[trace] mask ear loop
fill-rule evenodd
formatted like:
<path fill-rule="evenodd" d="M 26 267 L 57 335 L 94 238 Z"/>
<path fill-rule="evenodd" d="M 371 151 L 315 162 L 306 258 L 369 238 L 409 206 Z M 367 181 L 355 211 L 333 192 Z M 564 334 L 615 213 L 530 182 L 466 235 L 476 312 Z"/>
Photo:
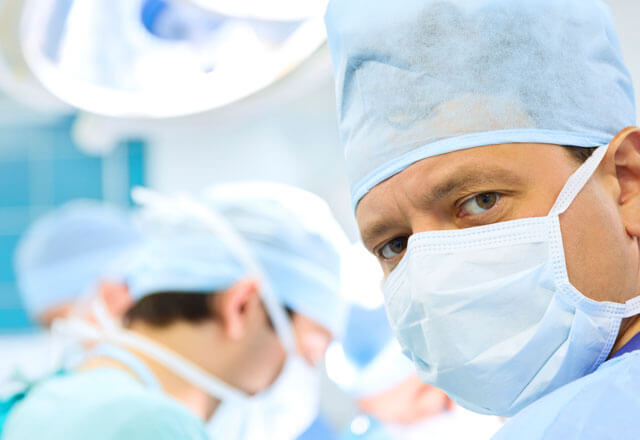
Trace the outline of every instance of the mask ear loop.
<path fill-rule="evenodd" d="M 104 270 L 100 280 L 96 281 L 91 287 L 85 290 L 73 304 L 68 316 L 64 318 L 59 318 L 52 322 L 51 328 L 52 340 L 50 354 L 50 364 L 56 368 L 72 369 L 80 365 L 86 361 L 87 353 L 86 347 L 81 347 L 83 341 L 69 332 L 61 332 L 55 330 L 63 327 L 55 324 L 65 321 L 86 321 L 87 317 L 93 312 L 94 304 L 96 300 L 102 301 L 100 293 L 100 285 L 103 280 L 112 280 L 118 282 L 122 281 L 121 269 L 126 262 L 134 248 L 133 244 L 129 249 L 123 252 L 123 255 L 119 257 Z"/>
<path fill-rule="evenodd" d="M 181 196 L 171 199 L 145 188 L 138 187 L 133 190 L 132 196 L 139 204 L 162 210 L 171 215 L 178 208 L 195 216 L 210 228 L 211 232 L 215 234 L 226 246 L 229 251 L 234 253 L 251 275 L 257 278 L 260 284 L 260 294 L 266 309 L 273 323 L 276 332 L 284 348 L 288 355 L 295 355 L 297 351 L 295 338 L 290 321 L 284 309 L 278 300 L 261 266 L 248 247 L 245 241 L 221 215 L 186 196 Z"/>
<path fill-rule="evenodd" d="M 107 341 L 136 350 L 154 359 L 163 365 L 169 367 L 172 371 L 193 384 L 204 390 L 214 397 L 224 399 L 245 400 L 248 395 L 234 388 L 215 378 L 177 353 L 158 344 L 144 337 L 122 329 L 117 325 L 109 315 L 102 301 L 97 301 L 92 304 L 96 319 L 102 328 L 101 336 Z"/>
<path fill-rule="evenodd" d="M 608 149 L 608 144 L 597 148 L 592 154 L 569 178 L 557 198 L 552 208 L 549 213 L 549 216 L 559 215 L 565 212 L 592 176 L 605 156 Z"/>
<path fill-rule="evenodd" d="M 570 176 L 550 212 L 549 216 L 559 215 L 566 211 L 576 197 L 584 187 L 588 181 L 592 176 L 604 158 L 608 149 L 608 144 L 597 148 L 589 158 Z M 626 318 L 640 314 L 640 295 L 628 300 L 624 303 L 624 311 L 622 317 Z"/>
<path fill-rule="evenodd" d="M 133 349 L 148 356 L 169 368 L 176 374 L 214 397 L 224 400 L 246 401 L 250 396 L 240 391 L 215 378 L 177 353 L 158 344 L 144 337 L 122 329 L 118 325 L 109 315 L 104 304 L 99 298 L 92 303 L 92 309 L 99 326 L 94 325 L 78 317 L 73 317 L 66 319 L 56 320 L 53 325 L 56 332 L 75 337 L 80 336 L 84 341 L 101 342 L 106 342 Z"/>
<path fill-rule="evenodd" d="M 64 327 L 63 323 L 69 321 L 85 321 L 91 310 L 91 303 L 98 297 L 96 285 L 87 290 L 74 302 L 68 315 L 64 318 L 56 318 L 51 324 L 51 339 L 50 364 L 57 369 L 72 369 L 86 361 L 86 347 L 81 346 L 87 340 L 82 336 L 75 335 L 67 331 L 61 331 Z"/>

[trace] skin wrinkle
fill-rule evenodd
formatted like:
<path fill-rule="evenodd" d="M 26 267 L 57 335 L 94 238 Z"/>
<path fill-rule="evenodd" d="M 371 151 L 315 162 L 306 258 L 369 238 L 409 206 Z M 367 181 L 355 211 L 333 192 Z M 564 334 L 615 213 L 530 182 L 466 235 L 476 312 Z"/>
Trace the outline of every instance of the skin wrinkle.
<path fill-rule="evenodd" d="M 511 186 L 515 186 L 523 182 L 518 176 L 507 169 L 483 169 L 477 170 L 476 167 L 461 167 L 452 173 L 448 180 L 438 184 L 424 197 L 424 206 L 429 206 L 437 203 L 453 194 L 457 194 L 470 191 L 471 188 L 478 188 L 485 185 L 500 184 L 506 184 Z"/>

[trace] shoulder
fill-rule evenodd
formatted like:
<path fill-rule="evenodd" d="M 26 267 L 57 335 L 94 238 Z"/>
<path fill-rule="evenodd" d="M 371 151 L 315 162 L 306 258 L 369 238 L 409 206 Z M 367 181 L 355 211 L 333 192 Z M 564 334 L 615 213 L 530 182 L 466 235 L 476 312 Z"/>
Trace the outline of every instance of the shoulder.
<path fill-rule="evenodd" d="M 124 372 L 103 370 L 86 373 L 75 373 L 63 377 L 47 380 L 28 394 L 24 401 L 17 405 L 7 421 L 7 439 L 42 438 L 43 426 L 47 426 L 47 438 L 52 440 L 76 438 L 90 438 L 94 440 L 120 440 L 153 438 L 158 440 L 178 438 L 192 440 L 206 439 L 205 424 L 183 405 L 160 392 L 147 389 Z M 40 423 L 34 424 L 34 419 Z"/>
<path fill-rule="evenodd" d="M 152 396 L 128 398 L 118 403 L 113 409 L 118 414 L 113 418 L 118 421 L 114 429 L 112 439 L 117 440 L 151 438 L 158 440 L 169 439 L 207 440 L 207 436 L 204 423 L 199 419 L 184 406 L 161 394 Z M 111 408 L 102 408 L 107 410 Z"/>
<path fill-rule="evenodd" d="M 640 434 L 640 351 L 633 352 L 606 363 L 593 373 L 558 389 L 530 405 L 506 423 L 494 438 L 498 440 L 507 439 L 530 440 L 539 439 L 560 439 L 564 440 L 577 439 L 585 440 L 596 439 L 615 439 L 638 438 Z"/>
<path fill-rule="evenodd" d="M 110 424 L 102 431 L 111 433 L 104 437 L 109 440 L 152 438 L 156 440 L 171 439 L 206 439 L 205 425 L 197 416 L 181 403 L 158 390 L 152 390 L 142 386 L 138 382 L 126 384 L 123 382 L 117 391 L 112 394 L 107 393 L 103 399 L 99 400 L 91 410 L 86 413 L 86 420 L 99 419 L 98 424 Z"/>

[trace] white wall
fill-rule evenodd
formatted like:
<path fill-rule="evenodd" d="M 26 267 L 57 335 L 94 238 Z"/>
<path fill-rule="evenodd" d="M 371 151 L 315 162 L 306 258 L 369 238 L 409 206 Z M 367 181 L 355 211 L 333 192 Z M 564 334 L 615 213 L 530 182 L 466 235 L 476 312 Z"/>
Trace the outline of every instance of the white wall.
<path fill-rule="evenodd" d="M 312 191 L 327 199 L 347 230 L 355 237 L 355 231 L 345 175 L 342 151 L 339 142 L 334 108 L 335 104 L 332 81 L 328 77 L 306 93 L 294 99 L 233 121 L 220 120 L 215 114 L 204 124 L 193 128 L 164 133 L 152 143 L 149 152 L 148 172 L 150 186 L 162 190 L 197 190 L 211 183 L 249 179 L 263 179 L 292 184 Z"/>
<path fill-rule="evenodd" d="M 357 234 L 348 192 L 342 149 L 339 143 L 335 109 L 335 102 L 328 49 L 324 47 L 286 79 L 251 98 L 226 108 L 190 117 L 171 120 L 160 123 L 140 121 L 119 127 L 121 131 L 130 132 L 142 131 L 150 134 L 147 166 L 149 186 L 164 191 L 197 191 L 212 183 L 250 179 L 262 179 L 296 185 L 316 193 L 327 200 L 353 241 Z M 89 123 L 89 132 L 97 124 Z"/>
<path fill-rule="evenodd" d="M 606 0 L 613 12 L 620 37 L 626 63 L 633 77 L 636 96 L 636 103 L 640 103 L 640 27 L 639 23 L 640 15 L 640 3 L 636 0 Z"/>
<path fill-rule="evenodd" d="M 150 186 L 161 190 L 176 191 L 195 191 L 211 183 L 245 179 L 264 179 L 293 184 L 315 192 L 327 199 L 353 240 L 357 235 L 349 199 L 341 148 L 338 139 L 330 59 L 325 46 L 300 68 L 279 83 L 241 102 L 225 108 L 195 116 L 163 121 L 114 121 L 101 118 L 85 117 L 78 131 L 81 137 L 91 139 L 87 143 L 110 143 L 110 139 L 128 133 L 144 133 L 149 136 L 148 173 Z M 617 22 L 626 61 L 634 77 L 637 99 L 640 103 L 640 27 L 636 24 L 640 13 L 640 3 L 632 0 L 608 0 Z"/>

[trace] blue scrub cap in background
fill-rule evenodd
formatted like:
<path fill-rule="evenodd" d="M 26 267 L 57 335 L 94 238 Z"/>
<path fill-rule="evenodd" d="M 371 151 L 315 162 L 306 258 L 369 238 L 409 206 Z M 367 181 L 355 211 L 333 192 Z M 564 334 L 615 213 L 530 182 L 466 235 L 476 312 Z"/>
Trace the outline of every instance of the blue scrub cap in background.
<path fill-rule="evenodd" d="M 401 347 L 394 338 L 392 330 L 388 322 L 384 306 L 373 309 L 365 308 L 354 304 L 349 311 L 344 338 L 333 343 L 328 350 L 326 358 L 326 365 L 328 376 L 346 393 L 356 398 L 363 398 L 376 395 L 390 389 L 406 380 L 412 375 L 416 374 L 415 368 L 410 360 L 403 355 Z"/>
<path fill-rule="evenodd" d="M 295 187 L 269 182 L 242 182 L 212 186 L 206 191 L 205 197 L 210 207 L 226 217 L 252 249 L 270 281 L 275 293 L 284 305 L 324 326 L 337 336 L 342 333 L 346 315 L 346 308 L 341 289 L 341 265 L 345 251 L 350 245 L 344 232 L 335 219 L 327 203 L 316 195 Z"/>
<path fill-rule="evenodd" d="M 325 202 L 315 195 L 289 186 L 259 182 L 220 185 L 209 188 L 203 198 L 204 205 L 224 218 L 245 242 L 262 268 L 276 295 L 282 304 L 316 321 L 336 334 L 340 332 L 344 322 L 344 307 L 340 290 L 340 255 L 345 237 Z M 130 263 L 127 278 L 132 297 L 136 300 L 158 292 L 175 291 L 201 293 L 213 293 L 225 290 L 249 274 L 248 268 L 238 259 L 237 254 L 200 219 L 176 211 L 173 219 L 163 214 L 154 216 L 149 207 L 141 212 L 141 227 L 148 235 L 146 242 Z"/>
<path fill-rule="evenodd" d="M 30 316 L 35 317 L 55 307 L 78 300 L 98 283 L 102 277 L 119 278 L 123 276 L 121 267 L 117 267 L 120 260 L 139 243 L 139 235 L 132 222 L 129 213 L 120 209 L 97 201 L 73 201 L 37 220 L 26 232 L 18 244 L 15 256 L 15 268 L 18 285 L 25 306 Z"/>
<path fill-rule="evenodd" d="M 415 162 L 428 157 L 472 147 L 505 143 L 526 142 L 591 147 L 608 144 L 619 131 L 636 123 L 634 96 L 631 78 L 625 66 L 610 9 L 600 0 L 406 0 L 397 2 L 360 0 L 332 0 L 327 11 L 326 21 L 335 74 L 339 124 L 345 151 L 354 207 L 371 188 Z"/>
<path fill-rule="evenodd" d="M 169 219 L 157 217 L 149 219 L 152 215 L 147 211 L 140 214 L 149 217 L 138 220 L 145 235 L 144 243 L 132 254 L 127 266 L 126 280 L 132 299 L 137 301 L 147 296 L 162 292 L 175 292 L 205 294 L 214 293 L 227 289 L 249 272 L 236 257 L 226 249 L 224 242 L 218 239 L 204 223 L 197 219 L 184 216 Z"/>

